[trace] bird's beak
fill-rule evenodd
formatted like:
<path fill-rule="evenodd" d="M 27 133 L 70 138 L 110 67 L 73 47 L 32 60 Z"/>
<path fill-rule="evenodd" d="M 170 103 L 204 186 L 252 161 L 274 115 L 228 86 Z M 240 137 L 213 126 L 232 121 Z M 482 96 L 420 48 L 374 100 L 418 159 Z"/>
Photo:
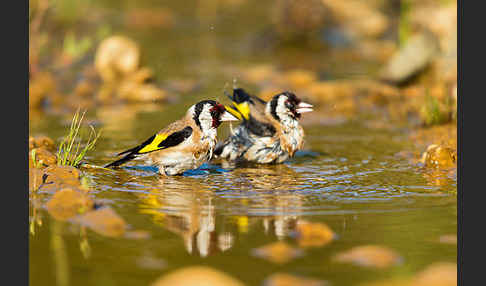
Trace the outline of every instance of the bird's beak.
<path fill-rule="evenodd" d="M 234 102 L 233 103 L 233 104 L 239 112 L 243 117 L 245 120 L 249 120 L 250 108 L 248 102 L 245 102 L 238 104 Z"/>
<path fill-rule="evenodd" d="M 304 113 L 313 111 L 313 105 L 303 102 L 302 102 L 298 104 L 296 111 L 299 113 Z"/>
<path fill-rule="evenodd" d="M 242 120 L 242 117 L 240 113 L 234 109 L 228 106 L 224 106 L 227 112 L 224 113 L 229 113 L 237 118 L 239 119 L 237 120 Z"/>
<path fill-rule="evenodd" d="M 231 112 L 226 111 L 221 115 L 220 120 L 221 121 L 237 121 L 239 120 L 238 117 L 235 116 L 230 113 Z"/>

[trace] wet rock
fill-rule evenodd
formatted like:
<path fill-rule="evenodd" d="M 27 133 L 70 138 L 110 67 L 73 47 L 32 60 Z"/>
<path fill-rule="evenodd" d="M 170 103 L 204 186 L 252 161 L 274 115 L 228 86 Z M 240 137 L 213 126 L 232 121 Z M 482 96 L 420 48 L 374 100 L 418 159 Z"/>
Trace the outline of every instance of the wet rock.
<path fill-rule="evenodd" d="M 403 83 L 427 67 L 438 54 L 439 50 L 437 40 L 433 34 L 429 33 L 422 33 L 414 36 L 409 39 L 403 48 L 398 51 L 383 68 L 380 72 L 380 77 L 381 79 L 392 83 L 399 84 Z"/>
<path fill-rule="evenodd" d="M 151 284 L 151 286 L 170 286 L 174 285 L 185 286 L 243 286 L 244 284 L 240 281 L 234 278 L 223 272 L 210 267 L 202 266 L 192 266 L 179 269 L 161 277 Z"/>
<path fill-rule="evenodd" d="M 46 136 L 39 136 L 35 137 L 29 136 L 29 150 L 35 148 L 43 148 L 50 151 L 55 151 L 56 149 L 54 141 L 50 138 Z"/>
<path fill-rule="evenodd" d="M 109 207 L 103 207 L 98 209 L 87 212 L 81 216 L 73 218 L 73 221 L 78 223 L 89 228 L 99 234 L 110 237 L 119 237 L 125 234 L 126 228 L 126 222 L 113 210 Z"/>
<path fill-rule="evenodd" d="M 56 219 L 64 221 L 77 215 L 83 213 L 92 209 L 94 204 L 92 200 L 82 191 L 70 188 L 65 188 L 55 193 L 46 205 L 48 213 Z"/>
<path fill-rule="evenodd" d="M 31 165 L 38 168 L 41 168 L 57 164 L 57 156 L 44 148 L 34 148 L 28 153 L 30 154 L 29 159 L 29 165 Z"/>
<path fill-rule="evenodd" d="M 55 192 L 66 187 L 70 187 L 81 188 L 80 175 L 80 171 L 74 167 L 68 166 L 52 165 L 44 169 L 43 177 L 44 183 L 41 187 L 42 190 L 51 193 Z"/>
<path fill-rule="evenodd" d="M 266 278 L 263 284 L 265 286 L 322 286 L 331 285 L 327 281 L 310 278 L 296 276 L 284 273 L 276 273 Z"/>
<path fill-rule="evenodd" d="M 104 82 L 112 82 L 123 77 L 127 74 L 135 72 L 138 68 L 140 63 L 140 49 L 137 43 L 129 38 L 122 36 L 112 36 L 102 41 L 96 52 L 95 59 L 95 67 Z"/>
<path fill-rule="evenodd" d="M 284 242 L 280 241 L 278 242 L 272 243 L 256 249 L 252 249 L 252 255 L 262 258 L 274 263 L 279 264 L 283 264 L 288 262 L 295 258 L 303 256 L 303 251 L 299 249 L 291 247 L 290 245 Z"/>
<path fill-rule="evenodd" d="M 393 250 L 389 248 L 381 246 L 371 245 L 366 245 L 364 246 L 355 247 L 347 251 L 339 253 L 333 257 L 333 260 L 340 262 L 351 263 L 360 266 L 373 268 L 377 268 L 381 269 L 396 265 L 402 262 L 401 256 Z"/>
<path fill-rule="evenodd" d="M 451 148 L 434 144 L 428 146 L 426 151 L 422 155 L 420 162 L 427 167 L 444 169 L 442 168 L 449 168 L 455 166 L 456 160 L 456 152 Z"/>
<path fill-rule="evenodd" d="M 321 223 L 317 223 L 300 220 L 297 223 L 296 230 L 298 245 L 303 248 L 310 247 L 321 247 L 331 242 L 336 236 L 334 232 L 325 224 Z"/>
<path fill-rule="evenodd" d="M 44 171 L 46 178 L 45 183 L 58 182 L 62 182 L 68 184 L 78 185 L 80 177 L 80 171 L 72 166 L 64 166 L 54 165 L 46 168 Z"/>

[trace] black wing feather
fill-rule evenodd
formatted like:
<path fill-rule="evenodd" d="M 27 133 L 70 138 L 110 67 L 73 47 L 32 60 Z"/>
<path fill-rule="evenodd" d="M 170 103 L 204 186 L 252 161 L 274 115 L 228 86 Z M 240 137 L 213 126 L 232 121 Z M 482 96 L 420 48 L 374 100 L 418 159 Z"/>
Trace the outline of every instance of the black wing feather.
<path fill-rule="evenodd" d="M 193 129 L 189 125 L 183 129 L 175 132 L 170 135 L 157 146 L 161 148 L 153 151 L 156 151 L 175 146 L 181 143 L 189 137 L 191 136 Z M 118 156 L 126 154 L 124 157 L 105 166 L 105 168 L 114 167 L 119 166 L 133 159 L 138 155 L 140 155 L 139 151 L 149 144 L 155 139 L 156 135 L 153 135 L 148 139 L 141 144 L 135 147 L 122 152 L 117 155 Z"/>

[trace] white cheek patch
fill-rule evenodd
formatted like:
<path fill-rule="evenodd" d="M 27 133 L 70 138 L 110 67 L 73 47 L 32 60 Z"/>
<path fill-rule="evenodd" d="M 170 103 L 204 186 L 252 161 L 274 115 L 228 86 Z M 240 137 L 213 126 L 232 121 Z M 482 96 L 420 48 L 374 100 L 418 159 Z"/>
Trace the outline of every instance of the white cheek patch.
<path fill-rule="evenodd" d="M 212 117 L 210 112 L 210 108 L 211 108 L 209 104 L 205 104 L 199 116 L 199 120 L 202 127 L 203 127 L 203 131 L 212 128 Z"/>
<path fill-rule="evenodd" d="M 288 114 L 288 111 L 285 105 L 285 101 L 288 99 L 287 96 L 280 96 L 278 100 L 277 106 L 276 108 L 276 112 L 279 117 L 281 117 Z"/>

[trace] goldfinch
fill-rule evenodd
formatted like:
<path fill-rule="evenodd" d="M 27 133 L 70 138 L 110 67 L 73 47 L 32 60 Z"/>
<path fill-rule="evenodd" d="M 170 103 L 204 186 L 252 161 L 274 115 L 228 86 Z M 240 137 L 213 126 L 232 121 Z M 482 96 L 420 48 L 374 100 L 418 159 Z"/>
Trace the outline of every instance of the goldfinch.
<path fill-rule="evenodd" d="M 184 171 L 197 168 L 205 162 L 211 159 L 217 140 L 217 129 L 220 125 L 222 121 L 227 121 L 238 120 L 226 110 L 225 106 L 213 100 L 203 100 L 192 106 L 188 110 L 185 116 L 181 119 L 172 123 L 149 138 L 141 144 L 128 150 L 121 152 L 116 156 L 125 155 L 124 157 L 105 166 L 106 168 L 119 166 L 133 159 L 137 158 L 144 159 L 146 163 L 159 168 L 160 174 L 168 176 L 182 174 Z"/>
<path fill-rule="evenodd" d="M 302 113 L 313 111 L 311 104 L 305 103 L 299 99 L 292 93 L 287 91 L 276 95 L 268 102 L 249 94 L 240 88 L 233 90 L 232 102 L 235 109 L 228 108 L 228 111 L 240 118 L 244 121 L 233 131 L 231 136 L 222 143 L 218 144 L 215 150 L 215 157 L 224 159 L 228 161 L 246 161 L 260 163 L 280 163 L 293 156 L 296 151 L 303 147 L 304 131 L 298 121 Z M 236 115 L 238 112 L 240 116 Z"/>

